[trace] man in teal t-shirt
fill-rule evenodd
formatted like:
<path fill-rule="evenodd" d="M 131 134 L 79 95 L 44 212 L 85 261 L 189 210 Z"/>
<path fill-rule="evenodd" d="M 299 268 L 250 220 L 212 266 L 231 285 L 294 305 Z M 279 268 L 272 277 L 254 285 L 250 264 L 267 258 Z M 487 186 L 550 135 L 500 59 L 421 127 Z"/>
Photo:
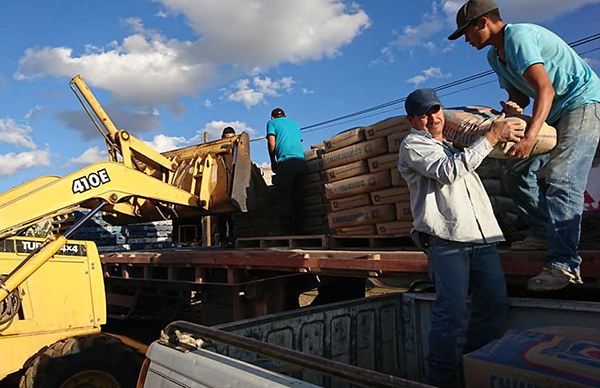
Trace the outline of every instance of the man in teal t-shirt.
<path fill-rule="evenodd" d="M 299 125 L 294 121 L 287 118 L 284 111 L 280 108 L 276 108 L 271 113 L 271 119 L 267 124 L 267 140 L 272 169 L 276 174 L 274 181 L 277 194 L 277 210 L 279 222 L 279 234 L 286 235 L 302 234 L 302 228 L 304 193 L 304 177 L 306 170 L 306 165 L 302 143 L 302 138 Z"/>
<path fill-rule="evenodd" d="M 529 280 L 528 289 L 535 291 L 549 291 L 561 289 L 573 283 L 581 283 L 580 270 L 581 259 L 577 253 L 586 184 L 600 135 L 600 81 L 585 61 L 560 38 L 549 30 L 533 24 L 505 24 L 502 20 L 497 6 L 492 0 L 469 0 L 457 12 L 457 30 L 448 38 L 454 40 L 465 34 L 465 41 L 479 50 L 489 45 L 488 62 L 498 76 L 500 87 L 508 91 L 509 101 L 501 103 L 506 114 L 521 113 L 533 98 L 532 119 L 525 132 L 525 137 L 508 151 L 513 158 L 507 162 L 505 175 L 508 180 L 508 188 L 521 214 L 532 230 L 532 235 L 521 242 L 512 243 L 512 249 L 548 249 L 545 266 L 540 274 Z M 548 154 L 531 157 L 530 154 L 536 142 L 540 128 L 545 121 L 554 126 L 558 136 L 557 146 Z M 546 182 L 543 186 L 538 183 L 538 176 Z"/>

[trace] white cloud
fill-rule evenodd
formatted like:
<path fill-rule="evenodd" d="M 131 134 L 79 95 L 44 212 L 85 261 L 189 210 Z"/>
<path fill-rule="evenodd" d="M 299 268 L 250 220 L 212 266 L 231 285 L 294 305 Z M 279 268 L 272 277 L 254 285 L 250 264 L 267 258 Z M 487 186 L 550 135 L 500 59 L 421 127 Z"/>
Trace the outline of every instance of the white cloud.
<path fill-rule="evenodd" d="M 447 78 L 451 77 L 451 73 L 444 74 L 440 68 L 436 67 L 430 67 L 430 68 L 423 70 L 421 74 L 415 76 L 407 80 L 408 83 L 414 83 L 415 87 L 431 78 L 435 78 L 438 79 L 443 78 Z"/>
<path fill-rule="evenodd" d="M 421 75 L 417 75 L 407 80 L 408 83 L 414 83 L 416 87 L 417 86 L 421 83 L 427 80 L 427 79 L 425 76 Z"/>
<path fill-rule="evenodd" d="M 495 2 L 498 4 L 502 18 L 507 22 L 513 23 L 520 22 L 531 22 L 538 23 L 552 20 L 559 16 L 572 12 L 586 5 L 593 4 L 599 4 L 600 0 L 572 0 L 568 1 L 558 0 L 530 0 L 526 1 L 518 0 L 499 0 Z M 455 17 L 456 13 L 453 13 L 453 21 L 455 27 Z"/>
<path fill-rule="evenodd" d="M 0 170 L 0 177 L 10 176 L 22 170 L 34 167 L 43 166 L 50 166 L 50 152 L 47 150 L 34 150 L 16 154 L 14 153 L 9 153 L 0 155 L 0 164 L 2 167 Z"/>
<path fill-rule="evenodd" d="M 173 137 L 160 134 L 154 137 L 152 141 L 143 141 L 157 151 L 162 152 L 168 151 L 179 148 L 189 143 L 185 137 Z"/>
<path fill-rule="evenodd" d="M 204 89 L 219 82 L 219 74 L 237 65 L 242 72 L 250 72 L 255 68 L 265 69 L 286 62 L 295 63 L 335 56 L 370 24 L 367 14 L 356 5 L 346 5 L 340 0 L 309 0 L 290 2 L 275 0 L 225 0 L 221 1 L 203 0 L 155 0 L 166 8 L 156 16 L 181 14 L 197 36 L 196 40 L 183 40 L 171 39 L 145 27 L 139 18 L 126 19 L 126 25 L 134 31 L 121 42 L 109 42 L 103 47 L 87 46 L 85 53 L 78 55 L 73 47 L 28 48 L 20 59 L 15 79 L 22 80 L 49 76 L 70 77 L 80 73 L 90 86 L 109 90 L 116 101 L 145 105 L 164 105 L 176 114 L 184 109 L 179 99 L 183 95 L 196 96 Z"/>
<path fill-rule="evenodd" d="M 190 143 L 194 144 L 204 142 L 204 133 L 207 132 L 209 141 L 216 140 L 221 138 L 222 131 L 225 127 L 230 126 L 234 128 L 237 135 L 244 131 L 248 133 L 250 136 L 254 135 L 258 132 L 246 124 L 246 123 L 238 121 L 213 121 L 206 123 L 202 129 L 198 130 L 196 136 L 190 139 Z"/>
<path fill-rule="evenodd" d="M 416 24 L 401 27 L 402 33 L 394 33 L 395 37 L 382 49 L 379 58 L 371 61 L 371 65 L 394 62 L 394 53 L 398 48 L 412 50 L 422 47 L 433 53 L 445 53 L 453 49 L 454 45 L 445 38 L 456 28 L 456 14 L 459 8 L 464 4 L 466 0 L 433 0 L 430 11 L 424 13 Z M 599 4 L 600 0 L 574 0 L 570 1 L 558 0 L 496 0 L 500 10 L 503 20 L 510 23 L 523 22 L 539 23 L 551 20 L 557 17 L 576 10 L 588 4 Z"/>
<path fill-rule="evenodd" d="M 91 164 L 96 163 L 102 161 L 108 161 L 108 154 L 107 150 L 99 150 L 98 147 L 91 147 L 85 151 L 79 156 L 75 158 L 70 159 L 70 162 L 81 164 Z"/>
<path fill-rule="evenodd" d="M 262 103 L 266 102 L 265 97 L 267 96 L 276 97 L 280 96 L 281 91 L 291 92 L 292 86 L 295 82 L 291 77 L 284 77 L 278 80 L 273 81 L 268 77 L 262 78 L 258 77 L 254 77 L 252 81 L 252 87 L 250 79 L 242 79 L 237 81 L 234 86 L 235 90 L 226 92 L 226 98 L 231 101 L 240 102 L 244 103 L 247 108 Z"/>
<path fill-rule="evenodd" d="M 370 27 L 370 21 L 366 13 L 354 4 L 348 6 L 339 0 L 314 0 L 292 1 L 268 0 L 225 0 L 219 1 L 199 0 L 155 0 L 174 13 L 181 13 L 198 36 L 203 36 L 198 42 L 198 52 L 209 56 L 217 62 L 236 63 L 254 66 L 269 66 L 282 62 L 296 63 L 307 60 L 318 60 L 322 58 L 338 55 L 341 47 L 348 44 L 366 28 Z"/>
<path fill-rule="evenodd" d="M 314 90 L 311 90 L 306 88 L 302 88 L 302 93 L 305 94 L 313 94 L 314 92 Z"/>
<path fill-rule="evenodd" d="M 32 128 L 27 125 L 20 125 L 14 122 L 14 120 L 10 118 L 0 119 L 0 142 L 2 142 L 16 146 L 23 147 L 33 150 L 37 148 L 33 140 L 29 134 L 32 132 Z"/>
<path fill-rule="evenodd" d="M 436 67 L 430 67 L 429 69 L 423 70 L 423 72 L 427 77 L 432 78 L 447 78 L 451 76 L 451 74 L 443 74 L 440 68 Z"/>
<path fill-rule="evenodd" d="M 439 3 L 434 1 L 431 12 L 426 13 L 422 15 L 422 19 L 418 25 L 409 25 L 405 26 L 402 32 L 393 43 L 398 46 L 405 47 L 413 47 L 421 45 L 431 36 L 443 30 L 445 26 L 445 24 L 438 9 Z"/>
<path fill-rule="evenodd" d="M 205 99 L 204 104 L 205 107 L 209 109 L 211 109 L 213 106 L 212 102 L 208 99 Z"/>
<path fill-rule="evenodd" d="M 41 106 L 37 105 L 34 108 L 30 109 L 28 113 L 26 114 L 25 119 L 29 121 L 35 121 L 38 115 L 42 114 L 47 113 L 47 109 Z"/>
<path fill-rule="evenodd" d="M 226 97 L 228 100 L 238 102 L 243 102 L 248 108 L 254 105 L 256 105 L 264 101 L 264 93 L 254 90 L 249 87 L 250 81 L 251 80 L 245 79 L 236 82 L 235 87 L 238 90 L 228 93 Z"/>
<path fill-rule="evenodd" d="M 65 47 L 34 49 L 27 49 L 24 56 L 20 59 L 18 72 L 14 75 L 16 79 L 33 79 L 46 76 L 71 77 L 75 74 L 81 74 L 83 78 L 92 88 L 96 87 L 109 90 L 117 101 L 146 105 L 166 105 L 175 113 L 181 112 L 183 108 L 178 99 L 180 95 L 196 95 L 216 73 L 215 64 L 198 61 L 193 62 L 185 58 L 186 42 L 181 42 L 169 40 L 149 30 L 144 30 L 138 20 L 130 19 L 129 24 L 137 33 L 124 39 L 121 45 L 114 43 L 103 49 L 87 50 L 86 54 L 74 57 L 72 48 Z"/>

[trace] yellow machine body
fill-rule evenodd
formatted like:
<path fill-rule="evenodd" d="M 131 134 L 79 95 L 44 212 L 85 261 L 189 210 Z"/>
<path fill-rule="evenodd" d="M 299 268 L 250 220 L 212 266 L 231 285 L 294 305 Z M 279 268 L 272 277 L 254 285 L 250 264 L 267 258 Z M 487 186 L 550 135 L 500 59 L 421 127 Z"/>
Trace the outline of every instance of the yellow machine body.
<path fill-rule="evenodd" d="M 248 134 L 244 132 L 236 136 L 167 152 L 161 154 L 123 129 L 117 129 L 81 78 L 77 76 L 71 80 L 71 87 L 106 141 L 110 160 L 89 165 L 65 177 L 52 176 L 40 177 L 0 194 L 0 311 L 0 379 L 23 367 L 23 363 L 41 348 L 64 338 L 99 332 L 100 326 L 106 322 L 106 305 L 102 269 L 94 242 L 70 241 L 66 239 L 86 220 L 81 220 L 63 236 L 54 236 L 44 239 L 14 237 L 30 226 L 72 211 L 75 207 L 93 209 L 86 218 L 101 209 L 115 224 L 193 217 L 223 212 L 247 211 L 252 202 L 251 187 L 251 165 Z M 21 306 L 16 316 L 13 300 L 21 298 Z"/>
<path fill-rule="evenodd" d="M 18 315 L 7 329 L 0 332 L 0 380 L 7 375 L 22 368 L 25 361 L 43 347 L 65 338 L 75 336 L 99 332 L 102 324 L 106 323 L 106 311 L 105 294 L 102 270 L 95 243 L 87 241 L 68 241 L 62 248 L 24 282 L 17 288 L 22 300 L 21 308 Z M 15 237 L 0 241 L 0 274 L 6 275 L 18 265 L 39 245 L 43 243 L 44 239 Z"/>

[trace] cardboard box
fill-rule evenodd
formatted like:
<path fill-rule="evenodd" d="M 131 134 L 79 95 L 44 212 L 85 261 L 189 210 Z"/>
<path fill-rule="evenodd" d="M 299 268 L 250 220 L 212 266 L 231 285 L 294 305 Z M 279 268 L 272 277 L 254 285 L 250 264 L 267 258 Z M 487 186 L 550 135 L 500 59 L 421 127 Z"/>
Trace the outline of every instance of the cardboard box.
<path fill-rule="evenodd" d="M 369 205 L 371 204 L 370 194 L 359 194 L 359 195 L 337 199 L 331 200 L 330 202 L 332 211 L 339 211 Z"/>
<path fill-rule="evenodd" d="M 363 160 L 383 154 L 387 152 L 387 143 L 385 138 L 379 138 L 348 146 L 334 151 L 329 152 L 323 155 L 323 164 L 326 170 L 343 165 L 345 165 L 358 160 Z"/>
<path fill-rule="evenodd" d="M 395 203 L 396 209 L 396 220 L 401 221 L 412 221 L 413 217 L 411 212 L 410 201 L 405 201 L 403 202 Z"/>
<path fill-rule="evenodd" d="M 325 184 L 325 194 L 327 198 L 331 200 L 365 193 L 378 190 L 389 187 L 391 182 L 390 176 L 387 171 L 382 171 L 372 174 L 367 174 L 342 180 L 335 182 Z"/>
<path fill-rule="evenodd" d="M 395 169 L 390 169 L 391 179 L 391 183 L 393 187 L 407 187 L 407 183 L 402 176 L 400 172 L 397 168 L 393 168 Z"/>
<path fill-rule="evenodd" d="M 405 116 L 396 116 L 384 120 L 372 125 L 365 128 L 365 135 L 367 140 L 375 138 L 384 137 L 394 133 L 405 132 L 409 133 L 411 127 L 408 121 Z"/>
<path fill-rule="evenodd" d="M 374 191 L 370 193 L 372 203 L 375 205 L 380 204 L 384 204 L 401 202 L 410 201 L 410 195 L 409 191 L 407 187 L 393 187 L 382 190 Z"/>
<path fill-rule="evenodd" d="M 409 236 L 412 228 L 412 221 L 391 221 L 393 222 L 381 223 L 376 224 L 377 233 L 381 235 Z"/>
<path fill-rule="evenodd" d="M 335 233 L 341 235 L 364 235 L 362 236 L 375 235 L 376 231 L 375 225 L 360 225 L 360 226 L 341 228 L 335 230 Z"/>
<path fill-rule="evenodd" d="M 331 213 L 328 216 L 329 228 L 336 229 L 354 226 L 373 224 L 392 221 L 395 217 L 394 210 L 394 206 L 390 204 L 374 206 L 367 206 Z"/>
<path fill-rule="evenodd" d="M 400 145 L 402 141 L 410 132 L 398 132 L 400 133 L 395 133 L 388 136 L 387 139 L 388 152 L 393 153 L 398 153 Z"/>
<path fill-rule="evenodd" d="M 346 165 L 341 166 L 326 170 L 324 172 L 327 182 L 335 182 L 344 179 L 356 176 L 365 174 L 369 172 L 367 160 L 358 160 L 360 161 L 353 162 Z"/>
<path fill-rule="evenodd" d="M 393 168 L 397 168 L 398 157 L 398 153 L 388 153 L 372 158 L 368 158 L 368 168 L 371 173 L 384 170 L 388 170 Z"/>
<path fill-rule="evenodd" d="M 596 342 L 585 339 L 574 339 L 548 333 L 539 332 L 534 329 L 525 331 L 511 330 L 505 333 L 500 339 L 493 341 L 479 350 L 463 356 L 465 381 L 468 388 L 529 387 L 551 388 L 568 387 L 600 387 L 600 341 Z"/>
<path fill-rule="evenodd" d="M 328 152 L 342 148 L 365 140 L 365 133 L 363 127 L 358 127 L 356 128 L 350 129 L 340 133 L 327 140 L 324 141 L 325 151 Z"/>

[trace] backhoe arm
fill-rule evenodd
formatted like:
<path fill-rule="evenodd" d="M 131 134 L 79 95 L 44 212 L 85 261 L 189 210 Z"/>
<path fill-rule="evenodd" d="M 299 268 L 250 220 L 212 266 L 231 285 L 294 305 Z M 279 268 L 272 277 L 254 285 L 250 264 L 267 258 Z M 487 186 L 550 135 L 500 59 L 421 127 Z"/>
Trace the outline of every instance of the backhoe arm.
<path fill-rule="evenodd" d="M 102 200 L 108 203 L 105 211 L 112 211 L 136 217 L 157 218 L 155 214 L 149 214 L 156 207 L 147 202 L 149 200 L 168 205 L 178 205 L 197 209 L 206 210 L 206 204 L 200 203 L 199 197 L 191 193 L 167 184 L 153 177 L 114 162 L 100 162 L 84 168 L 61 179 L 54 180 L 47 184 L 26 193 L 21 196 L 0 204 L 0 234 L 5 234 L 13 229 L 50 217 L 55 214 L 57 210 L 71 208 L 79 205 L 89 208 Z"/>

